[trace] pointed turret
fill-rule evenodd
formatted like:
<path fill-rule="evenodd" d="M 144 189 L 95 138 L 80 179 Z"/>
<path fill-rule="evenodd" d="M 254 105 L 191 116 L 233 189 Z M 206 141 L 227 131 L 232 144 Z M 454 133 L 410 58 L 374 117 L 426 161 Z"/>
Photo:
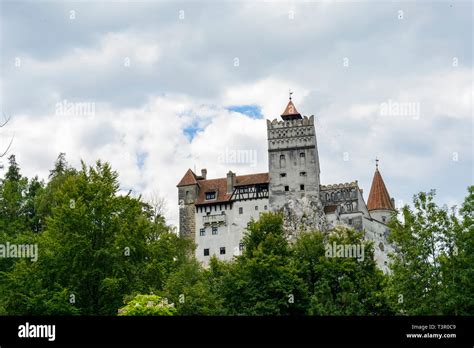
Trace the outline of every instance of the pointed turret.
<path fill-rule="evenodd" d="M 376 168 L 373 179 L 367 203 L 367 207 L 370 213 L 371 217 L 384 223 L 388 222 L 394 209 L 394 206 L 387 189 L 383 180 L 380 172 L 378 168 L 378 159 L 376 159 Z"/>
<path fill-rule="evenodd" d="M 301 114 L 297 111 L 295 106 L 292 101 L 292 97 L 291 96 L 293 92 L 290 92 L 289 95 L 289 101 L 282 115 L 281 114 L 282 119 L 286 121 L 289 120 L 298 119 L 302 119 L 302 118 Z"/>
<path fill-rule="evenodd" d="M 197 184 L 197 177 L 195 173 L 190 169 L 188 169 L 188 170 L 185 174 L 181 180 L 178 184 L 177 187 L 190 185 Z"/>

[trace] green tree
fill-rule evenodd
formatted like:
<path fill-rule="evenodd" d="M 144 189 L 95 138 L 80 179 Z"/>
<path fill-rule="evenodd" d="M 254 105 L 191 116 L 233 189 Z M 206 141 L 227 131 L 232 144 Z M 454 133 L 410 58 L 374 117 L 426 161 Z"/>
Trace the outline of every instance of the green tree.
<path fill-rule="evenodd" d="M 173 303 L 168 303 L 168 300 L 157 295 L 141 295 L 139 294 L 129 301 L 128 301 L 126 305 L 118 310 L 118 315 L 121 316 L 171 316 L 175 314 L 176 310 Z"/>
<path fill-rule="evenodd" d="M 378 268 L 374 259 L 373 243 L 363 239 L 363 233 L 347 228 L 340 227 L 335 229 L 328 234 L 317 232 L 304 233 L 298 239 L 294 247 L 294 255 L 300 275 L 306 282 L 311 296 L 307 314 L 316 315 L 371 315 L 390 314 L 389 307 L 383 291 L 384 277 L 382 271 Z M 349 256 L 336 254 L 334 248 L 348 248 L 353 251 L 360 251 Z"/>
<path fill-rule="evenodd" d="M 217 292 L 213 292 L 211 282 L 210 271 L 203 268 L 195 258 L 191 258 L 188 262 L 182 264 L 181 267 L 171 274 L 167 281 L 164 291 L 165 295 L 176 304 L 177 314 L 182 315 L 218 315 L 223 314 L 222 299 Z"/>
<path fill-rule="evenodd" d="M 84 315 L 113 315 L 122 304 L 125 295 L 135 293 L 147 293 L 161 289 L 166 279 L 185 259 L 189 243 L 172 233 L 166 225 L 150 220 L 149 207 L 138 199 L 118 194 L 118 174 L 112 170 L 108 164 L 98 161 L 94 167 L 88 167 L 83 163 L 81 171 L 65 170 L 56 173 L 51 179 L 39 200 L 40 210 L 46 219 L 44 232 L 34 237 L 39 249 L 39 257 L 37 262 L 26 261 L 17 263 L 11 271 L 2 273 L 0 284 L 4 293 L 3 308 L 9 314 L 79 313 Z M 50 298 L 50 309 L 33 306 L 45 298 Z"/>
<path fill-rule="evenodd" d="M 451 214 L 452 225 L 453 229 L 445 232 L 450 232 L 445 235 L 443 240 L 444 248 L 444 252 L 440 257 L 440 264 L 442 283 L 442 290 L 440 296 L 440 301 L 443 305 L 443 315 L 474 315 L 474 205 L 474 186 L 468 187 L 468 194 L 460 210 L 460 215 L 461 221 L 458 221 L 455 214 Z"/>
<path fill-rule="evenodd" d="M 234 263 L 228 267 L 223 275 L 219 290 L 223 297 L 227 315 L 280 315 L 303 314 L 307 303 L 307 292 L 304 282 L 298 277 L 296 267 L 290 256 L 291 252 L 283 230 L 283 217 L 279 214 L 263 213 L 258 221 L 251 221 L 243 241 L 244 245 L 244 251 L 242 256 L 237 257 Z"/>
<path fill-rule="evenodd" d="M 392 230 L 390 238 L 396 249 L 391 266 L 392 272 L 387 292 L 396 311 L 402 314 L 413 315 L 437 315 L 462 313 L 468 308 L 472 308 L 472 296 L 465 291 L 472 288 L 472 253 L 473 248 L 472 211 L 472 196 L 468 197 L 463 208 L 464 222 L 460 222 L 454 212 L 447 209 L 438 207 L 434 202 L 435 191 L 427 193 L 422 192 L 414 197 L 414 210 L 407 206 L 401 208 L 402 220 L 395 219 L 389 224 Z M 462 310 L 463 302 L 469 305 Z"/>

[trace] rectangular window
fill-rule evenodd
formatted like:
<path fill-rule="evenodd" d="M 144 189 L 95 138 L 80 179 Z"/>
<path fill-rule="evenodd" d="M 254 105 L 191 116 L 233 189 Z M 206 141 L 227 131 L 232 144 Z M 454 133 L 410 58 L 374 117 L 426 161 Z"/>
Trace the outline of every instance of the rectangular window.
<path fill-rule="evenodd" d="M 348 224 L 351 225 L 352 225 L 352 219 L 348 219 Z"/>
<path fill-rule="evenodd" d="M 258 206 L 255 206 L 255 210 L 258 211 Z"/>
<path fill-rule="evenodd" d="M 217 226 L 213 226 L 212 229 L 212 233 L 213 235 L 217 235 L 218 231 L 218 227 Z"/>
<path fill-rule="evenodd" d="M 300 190 L 303 191 L 304 191 L 305 188 L 303 184 L 300 185 Z"/>
<path fill-rule="evenodd" d="M 209 256 L 210 250 L 211 249 L 208 248 L 204 249 L 204 256 Z"/>
<path fill-rule="evenodd" d="M 289 191 L 289 186 L 286 186 L 284 187 L 285 191 Z"/>
<path fill-rule="evenodd" d="M 264 210 L 267 210 L 268 208 L 266 204 L 264 207 Z"/>
<path fill-rule="evenodd" d="M 300 153 L 300 165 L 303 165 L 304 167 L 305 163 L 305 153 L 301 152 L 303 153 Z"/>
<path fill-rule="evenodd" d="M 200 230 L 200 236 L 205 236 L 205 230 L 206 229 L 202 228 Z"/>
<path fill-rule="evenodd" d="M 243 207 L 239 207 L 239 214 L 243 214 Z"/>
<path fill-rule="evenodd" d="M 280 173 L 280 177 L 286 177 L 286 173 Z"/>
<path fill-rule="evenodd" d="M 300 172 L 299 175 L 304 177 L 305 175 L 306 177 L 306 172 Z"/>
<path fill-rule="evenodd" d="M 216 199 L 216 192 L 206 192 L 205 195 L 205 199 L 207 200 L 211 200 Z"/>
<path fill-rule="evenodd" d="M 220 254 L 223 255 L 226 253 L 226 248 L 224 247 L 220 247 Z"/>
<path fill-rule="evenodd" d="M 244 248 L 244 244 L 245 243 L 241 242 L 239 244 L 239 251 L 242 251 Z"/>

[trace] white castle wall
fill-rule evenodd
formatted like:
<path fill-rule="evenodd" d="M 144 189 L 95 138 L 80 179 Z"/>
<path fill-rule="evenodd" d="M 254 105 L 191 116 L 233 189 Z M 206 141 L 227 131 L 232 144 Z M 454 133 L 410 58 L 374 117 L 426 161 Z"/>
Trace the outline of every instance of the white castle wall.
<path fill-rule="evenodd" d="M 231 209 L 229 203 L 226 210 L 222 204 L 222 211 L 217 207 L 217 212 L 213 206 L 208 206 L 201 212 L 199 206 L 195 216 L 196 226 L 195 237 L 195 241 L 197 245 L 196 254 L 197 259 L 207 266 L 210 259 L 214 254 L 219 260 L 231 260 L 233 256 L 240 255 L 239 244 L 242 240 L 244 234 L 248 223 L 253 217 L 257 221 L 261 213 L 269 210 L 269 201 L 268 198 L 256 199 L 238 201 L 234 201 Z M 213 235 L 211 226 L 205 227 L 205 236 L 200 236 L 200 229 L 204 227 L 204 222 L 209 211 L 211 215 L 221 215 L 224 210 L 226 222 L 220 224 L 217 228 L 217 234 Z M 227 252 L 223 255 L 220 254 L 220 247 L 225 247 Z M 209 256 L 204 256 L 204 249 L 210 248 Z M 243 208 L 243 213 L 239 215 L 239 208 Z M 257 205 L 258 210 L 254 209 Z"/>

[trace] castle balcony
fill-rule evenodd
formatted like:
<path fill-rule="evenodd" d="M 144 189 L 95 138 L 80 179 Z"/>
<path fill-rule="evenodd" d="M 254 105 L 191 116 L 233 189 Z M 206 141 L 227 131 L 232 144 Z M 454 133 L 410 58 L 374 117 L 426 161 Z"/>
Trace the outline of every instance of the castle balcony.
<path fill-rule="evenodd" d="M 221 224 L 226 224 L 227 220 L 226 222 L 227 219 L 225 214 L 216 214 L 214 215 L 209 215 L 203 216 L 203 223 L 204 225 Z"/>

